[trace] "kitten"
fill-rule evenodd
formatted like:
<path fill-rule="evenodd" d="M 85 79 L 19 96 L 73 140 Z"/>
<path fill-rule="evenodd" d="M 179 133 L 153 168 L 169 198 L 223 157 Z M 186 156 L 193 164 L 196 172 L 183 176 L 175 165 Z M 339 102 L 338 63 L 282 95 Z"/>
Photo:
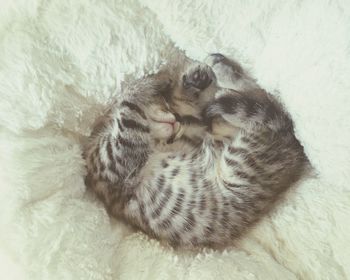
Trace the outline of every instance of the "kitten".
<path fill-rule="evenodd" d="M 240 236 L 267 211 L 284 191 L 300 178 L 307 164 L 303 148 L 295 137 L 292 120 L 275 99 L 263 90 L 234 62 L 219 54 L 213 54 L 208 57 L 205 64 L 186 61 L 181 65 L 170 67 L 158 74 L 141 79 L 123 91 L 123 96 L 113 104 L 96 126 L 84 151 L 88 173 L 86 180 L 87 185 L 104 203 L 110 215 L 124 219 L 150 235 L 174 245 L 187 246 L 225 246 Z"/>

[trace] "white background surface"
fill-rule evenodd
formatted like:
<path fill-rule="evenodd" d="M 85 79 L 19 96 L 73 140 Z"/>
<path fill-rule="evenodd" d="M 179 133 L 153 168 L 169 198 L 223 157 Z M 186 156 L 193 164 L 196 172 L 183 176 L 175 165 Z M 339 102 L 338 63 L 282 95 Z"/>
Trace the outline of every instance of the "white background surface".
<path fill-rule="evenodd" d="M 158 1 L 149 0 L 115 1 L 18 0 L 0 2 L 0 267 L 6 279 L 165 279 L 350 279 L 350 226 L 349 222 L 350 204 L 349 172 L 350 144 L 350 10 L 348 1 L 232 1 L 228 0 Z M 204 251 L 193 255 L 164 247 L 140 233 L 132 232 L 120 223 L 110 220 L 101 205 L 86 194 L 83 180 L 84 168 L 79 141 L 82 136 L 88 135 L 90 125 L 110 98 L 116 94 L 123 80 L 157 70 L 160 64 L 181 54 L 176 47 L 185 51 L 191 58 L 202 59 L 207 53 L 220 52 L 238 60 L 247 68 L 263 87 L 280 96 L 295 120 L 297 134 L 317 171 L 319 178 L 305 180 L 288 193 L 286 200 L 243 239 L 225 252 Z"/>

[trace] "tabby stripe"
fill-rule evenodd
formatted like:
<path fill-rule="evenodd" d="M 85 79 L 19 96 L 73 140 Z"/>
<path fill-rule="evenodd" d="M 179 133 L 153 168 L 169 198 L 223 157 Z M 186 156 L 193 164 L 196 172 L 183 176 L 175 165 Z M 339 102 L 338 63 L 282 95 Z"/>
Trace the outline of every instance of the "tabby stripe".
<path fill-rule="evenodd" d="M 113 162 L 114 159 L 113 156 L 112 146 L 110 141 L 107 141 L 107 153 L 109 160 Z"/>
<path fill-rule="evenodd" d="M 205 179 L 204 178 L 203 184 L 203 188 L 207 189 L 212 188 L 212 183 L 209 181 Z"/>
<path fill-rule="evenodd" d="M 246 116 L 247 118 L 252 117 L 252 116 L 257 114 L 259 110 L 260 106 L 261 105 L 254 100 L 250 99 L 246 99 L 244 103 L 245 105 L 245 110 Z"/>
<path fill-rule="evenodd" d="M 256 149 L 259 148 L 260 144 L 267 142 L 265 138 L 261 138 L 261 140 L 258 136 L 250 134 L 246 136 L 243 136 L 241 139 L 241 141 L 249 145 L 249 147 Z"/>
<path fill-rule="evenodd" d="M 205 227 L 205 231 L 207 235 L 211 235 L 215 232 L 214 227 L 215 227 L 213 221 L 212 223 Z"/>
<path fill-rule="evenodd" d="M 236 175 L 241 178 L 244 179 L 249 179 L 250 177 L 248 174 L 242 171 L 236 170 L 235 172 L 235 176 Z"/>
<path fill-rule="evenodd" d="M 187 215 L 185 224 L 183 226 L 184 231 L 190 231 L 195 227 L 196 223 L 196 221 L 194 216 L 191 212 Z"/>
<path fill-rule="evenodd" d="M 220 108 L 223 113 L 230 114 L 235 114 L 237 109 L 238 101 L 236 96 L 226 95 L 218 98 L 215 102 L 216 105 L 217 103 L 217 107 Z"/>
<path fill-rule="evenodd" d="M 165 230 L 169 228 L 170 228 L 171 224 L 172 224 L 170 220 L 168 219 L 166 219 L 162 221 L 159 225 L 159 227 Z"/>
<path fill-rule="evenodd" d="M 119 160 L 120 162 L 120 158 L 116 155 L 113 154 L 112 144 L 111 139 L 108 139 L 107 142 L 107 153 L 109 161 L 108 164 L 109 170 L 117 176 L 119 177 L 121 176 L 117 169 L 116 165 L 115 156 L 118 162 Z M 105 165 L 104 164 L 100 159 L 101 166 Z M 105 169 L 105 166 L 104 167 Z"/>
<path fill-rule="evenodd" d="M 246 154 L 247 152 L 248 151 L 242 148 L 236 148 L 232 146 L 229 146 L 228 148 L 228 152 L 232 154 Z"/>
<path fill-rule="evenodd" d="M 165 180 L 165 179 L 164 175 L 162 175 L 158 177 L 157 182 L 158 191 L 161 192 L 164 186 Z"/>
<path fill-rule="evenodd" d="M 240 204 L 244 204 L 247 209 L 246 210 L 248 209 L 248 206 L 253 206 L 250 200 L 250 197 L 246 195 L 247 194 L 241 192 L 235 191 L 233 194 L 239 199 L 241 200 Z"/>
<path fill-rule="evenodd" d="M 156 202 L 157 197 L 159 192 L 152 190 L 154 191 L 150 191 L 150 202 L 153 204 L 157 203 Z"/>
<path fill-rule="evenodd" d="M 115 159 L 117 163 L 118 162 L 121 166 L 125 166 L 125 160 L 124 160 L 117 155 L 115 155 Z"/>
<path fill-rule="evenodd" d="M 175 168 L 172 172 L 172 177 L 175 177 L 179 172 L 179 168 Z"/>
<path fill-rule="evenodd" d="M 146 214 L 145 207 L 146 209 L 144 202 L 140 201 L 139 202 L 139 209 L 140 217 L 142 222 L 147 229 L 148 225 L 148 218 Z"/>
<path fill-rule="evenodd" d="M 252 176 L 242 171 L 240 171 L 236 170 L 235 172 L 235 176 L 236 175 L 241 178 L 246 180 L 251 183 L 255 183 L 257 182 L 257 178 L 254 176 Z"/>
<path fill-rule="evenodd" d="M 179 193 L 176 199 L 175 206 L 171 211 L 171 214 L 175 216 L 176 215 L 180 213 L 181 212 L 184 201 L 184 195 L 183 193 Z"/>
<path fill-rule="evenodd" d="M 119 149 L 119 145 L 118 138 L 115 142 L 115 145 L 116 149 Z"/>
<path fill-rule="evenodd" d="M 189 125 L 195 125 L 193 124 L 199 125 L 203 125 L 203 122 L 199 119 L 191 115 L 183 115 L 185 116 L 180 116 L 180 121 L 182 124 Z"/>
<path fill-rule="evenodd" d="M 251 144 L 251 141 L 248 137 L 244 136 L 239 139 L 244 142 L 249 144 L 250 142 Z"/>
<path fill-rule="evenodd" d="M 239 237 L 240 233 L 237 228 L 236 225 L 232 225 L 230 228 L 230 237 L 231 239 L 235 239 Z"/>
<path fill-rule="evenodd" d="M 190 208 L 191 210 L 194 209 L 195 206 L 197 205 L 196 200 L 197 195 L 194 193 L 193 193 L 191 197 L 191 199 L 189 203 Z"/>
<path fill-rule="evenodd" d="M 222 213 L 221 222 L 221 224 L 226 228 L 230 227 L 229 226 L 229 213 L 225 211 Z"/>
<path fill-rule="evenodd" d="M 235 211 L 239 213 L 238 217 L 243 218 L 242 215 L 246 210 L 246 206 L 236 200 L 236 198 L 232 198 L 230 202 L 231 206 Z"/>
<path fill-rule="evenodd" d="M 207 203 L 205 202 L 207 202 L 206 199 L 205 194 L 202 194 L 200 200 L 200 212 L 204 212 L 206 208 Z"/>
<path fill-rule="evenodd" d="M 194 194 L 197 194 L 199 190 L 198 184 L 195 184 L 192 186 Z"/>
<path fill-rule="evenodd" d="M 156 184 L 158 188 L 159 189 L 151 192 L 150 193 L 150 199 L 152 204 L 155 204 L 158 197 L 162 192 L 163 186 L 164 188 L 165 179 L 164 175 L 160 175 L 157 180 Z"/>
<path fill-rule="evenodd" d="M 176 135 L 175 134 L 173 135 L 167 140 L 166 144 L 172 144 L 175 140 Z"/>
<path fill-rule="evenodd" d="M 145 152 L 140 153 L 138 158 L 139 160 L 139 168 L 141 168 L 145 165 L 148 160 L 148 153 L 147 151 Z"/>
<path fill-rule="evenodd" d="M 112 161 L 109 167 L 109 170 L 113 173 L 118 177 L 122 177 L 120 173 L 118 171 L 116 166 L 116 162 Z"/>
<path fill-rule="evenodd" d="M 199 245 L 199 241 L 197 237 L 193 237 L 192 239 L 191 237 L 190 243 L 194 246 L 198 246 Z"/>
<path fill-rule="evenodd" d="M 241 185 L 230 183 L 224 180 L 223 183 L 226 188 L 231 189 L 238 189 L 242 187 L 242 185 Z"/>
<path fill-rule="evenodd" d="M 211 196 L 211 201 L 212 207 L 211 209 L 212 219 L 214 222 L 217 218 L 218 214 L 218 201 L 214 192 L 210 192 Z"/>
<path fill-rule="evenodd" d="M 120 131 L 123 132 L 124 130 L 124 129 L 121 124 L 119 119 L 117 119 L 118 126 Z"/>
<path fill-rule="evenodd" d="M 198 159 L 199 158 L 201 153 L 199 152 L 201 151 L 196 150 L 196 152 L 192 153 L 191 158 L 192 162 Z"/>
<path fill-rule="evenodd" d="M 132 129 L 144 132 L 149 133 L 150 131 L 149 127 L 143 125 L 133 120 L 129 119 L 124 119 L 124 117 L 121 121 L 124 127 L 130 129 Z"/>
<path fill-rule="evenodd" d="M 180 234 L 176 232 L 172 232 L 171 235 L 171 239 L 173 240 L 170 242 L 174 245 L 176 245 L 180 243 Z"/>
<path fill-rule="evenodd" d="M 137 143 L 131 142 L 124 138 L 119 135 L 117 140 L 119 144 L 120 144 L 125 147 L 132 148 L 134 149 L 138 147 L 146 148 L 147 144 L 143 143 Z"/>
<path fill-rule="evenodd" d="M 226 164 L 232 167 L 238 167 L 239 165 L 240 164 L 236 161 L 232 159 L 230 159 L 225 156 L 224 159 Z"/>
<path fill-rule="evenodd" d="M 161 214 L 162 208 L 159 207 L 155 209 L 152 213 L 152 218 L 154 219 L 158 218 Z"/>
<path fill-rule="evenodd" d="M 141 108 L 135 104 L 131 103 L 127 101 L 123 101 L 121 104 L 123 106 L 127 107 L 131 110 L 137 112 L 143 119 L 147 119 L 146 115 L 145 114 Z"/>
<path fill-rule="evenodd" d="M 154 219 L 160 216 L 164 208 L 170 199 L 173 193 L 170 187 L 168 187 L 166 191 L 165 191 L 163 196 L 161 200 L 160 201 L 159 206 L 154 210 L 152 214 L 152 218 Z"/>
<path fill-rule="evenodd" d="M 104 162 L 100 159 L 99 164 L 100 162 L 100 173 L 103 173 L 106 168 L 106 166 Z"/>
<path fill-rule="evenodd" d="M 197 175 L 194 171 L 191 175 L 190 181 L 193 185 L 197 183 Z"/>
<path fill-rule="evenodd" d="M 84 182 L 87 187 L 87 188 L 91 188 L 96 184 L 96 180 L 94 180 L 93 176 L 90 174 L 89 174 L 84 178 Z"/>
<path fill-rule="evenodd" d="M 198 145 L 198 141 L 197 143 L 196 141 L 192 139 L 187 136 L 183 135 L 185 136 L 183 136 L 179 139 L 187 143 L 188 144 L 189 144 L 193 146 L 197 146 Z"/>
<path fill-rule="evenodd" d="M 166 162 L 167 161 L 163 159 L 161 163 L 162 164 L 162 168 L 166 168 L 170 165 Z"/>
<path fill-rule="evenodd" d="M 247 155 L 245 159 L 245 164 L 259 173 L 263 173 L 265 171 L 257 162 L 251 155 Z"/>

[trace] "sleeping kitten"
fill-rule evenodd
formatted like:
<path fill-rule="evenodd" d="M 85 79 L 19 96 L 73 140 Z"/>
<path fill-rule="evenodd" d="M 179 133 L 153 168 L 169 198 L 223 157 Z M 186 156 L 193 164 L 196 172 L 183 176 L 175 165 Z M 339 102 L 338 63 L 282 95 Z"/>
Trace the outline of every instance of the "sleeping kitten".
<path fill-rule="evenodd" d="M 219 54 L 208 56 L 206 64 L 187 62 L 177 67 L 166 69 L 158 74 L 144 78 L 124 90 L 122 98 L 116 101 L 96 125 L 84 152 L 88 172 L 86 183 L 104 203 L 110 214 L 124 219 L 150 235 L 175 245 L 188 246 L 223 246 L 229 244 L 268 211 L 280 195 L 300 178 L 307 162 L 303 149 L 294 134 L 293 124 L 289 116 L 275 99 L 263 90 L 234 62 Z"/>

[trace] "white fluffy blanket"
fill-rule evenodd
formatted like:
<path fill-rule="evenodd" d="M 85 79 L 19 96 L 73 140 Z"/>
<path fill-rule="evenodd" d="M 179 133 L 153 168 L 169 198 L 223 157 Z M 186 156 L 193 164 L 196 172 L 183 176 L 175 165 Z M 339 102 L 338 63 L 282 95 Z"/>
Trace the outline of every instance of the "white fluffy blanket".
<path fill-rule="evenodd" d="M 350 7 L 348 0 L 328 1 L 305 1 L 183 0 L 128 0 L 71 1 L 67 0 L 3 0 L 0 4 L 0 249 L 1 279 L 243 279 L 350 279 L 350 162 Z M 278 93 L 295 120 L 297 134 L 318 174 L 317 178 L 306 179 L 296 188 L 289 192 L 285 201 L 244 238 L 224 252 L 206 250 L 194 254 L 174 251 L 114 220 L 110 220 L 101 204 L 86 193 L 83 181 L 84 165 L 81 155 L 80 138 L 89 134 L 89 127 L 111 96 L 115 95 L 123 81 L 155 70 L 170 57 L 179 54 L 179 48 L 192 58 L 201 59 L 208 53 L 221 52 L 238 60 L 247 68 L 265 89 Z"/>

